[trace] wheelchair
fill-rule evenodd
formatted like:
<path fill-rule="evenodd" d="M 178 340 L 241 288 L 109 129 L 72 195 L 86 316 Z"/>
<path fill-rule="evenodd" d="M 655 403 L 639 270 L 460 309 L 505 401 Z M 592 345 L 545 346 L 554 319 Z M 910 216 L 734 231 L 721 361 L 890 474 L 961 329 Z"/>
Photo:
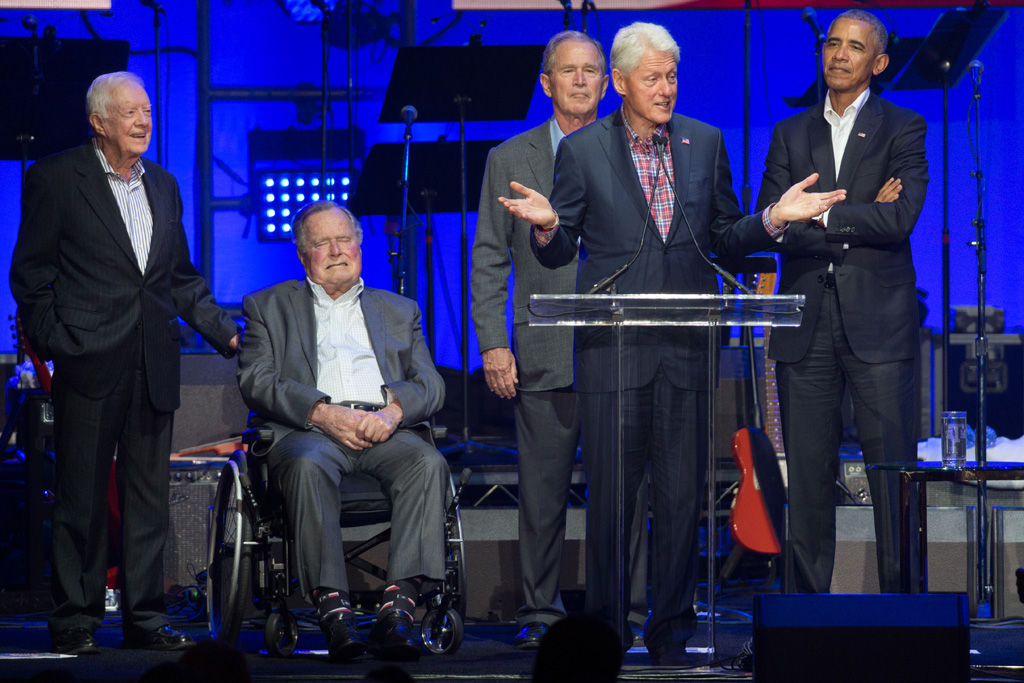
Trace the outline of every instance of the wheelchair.
<path fill-rule="evenodd" d="M 275 436 L 271 428 L 256 425 L 241 436 L 246 449 L 234 453 L 223 468 L 214 499 L 209 539 L 206 604 L 211 637 L 234 646 L 250 603 L 267 615 L 263 638 L 269 655 L 291 656 L 298 639 L 298 622 L 285 603 L 298 587 L 292 562 L 291 544 L 282 498 L 270 478 L 266 457 Z M 420 623 L 419 635 L 428 651 L 438 654 L 453 654 L 460 648 L 464 634 L 466 572 L 459 500 L 472 472 L 465 468 L 457 485 L 451 484 L 445 518 L 446 572 L 439 585 L 421 598 L 427 610 Z M 342 529 L 390 522 L 391 504 L 378 481 L 366 474 L 357 473 L 344 477 L 341 484 L 343 504 L 339 522 Z M 366 551 L 390 540 L 390 526 L 345 552 L 346 564 L 386 582 L 387 571 L 361 557 Z M 420 425 L 413 429 L 430 443 L 445 428 Z"/>

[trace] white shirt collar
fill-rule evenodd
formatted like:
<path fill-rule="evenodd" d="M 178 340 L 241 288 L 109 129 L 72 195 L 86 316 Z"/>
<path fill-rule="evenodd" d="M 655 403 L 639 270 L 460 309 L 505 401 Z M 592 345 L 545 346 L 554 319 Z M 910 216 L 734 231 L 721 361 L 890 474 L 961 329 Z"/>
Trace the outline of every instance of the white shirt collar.
<path fill-rule="evenodd" d="M 831 97 L 827 95 L 825 99 L 825 103 L 824 116 L 829 123 L 837 122 L 843 119 L 850 118 L 855 119 L 870 94 L 870 87 L 868 87 L 849 105 L 841 117 L 833 108 L 831 102 Z"/>
<path fill-rule="evenodd" d="M 337 299 L 331 298 L 322 286 L 314 282 L 307 276 L 306 280 L 312 291 L 314 296 L 314 301 L 316 305 L 330 306 L 344 304 L 349 304 L 357 300 L 364 288 L 364 282 L 361 277 L 357 284 L 352 287 Z"/>

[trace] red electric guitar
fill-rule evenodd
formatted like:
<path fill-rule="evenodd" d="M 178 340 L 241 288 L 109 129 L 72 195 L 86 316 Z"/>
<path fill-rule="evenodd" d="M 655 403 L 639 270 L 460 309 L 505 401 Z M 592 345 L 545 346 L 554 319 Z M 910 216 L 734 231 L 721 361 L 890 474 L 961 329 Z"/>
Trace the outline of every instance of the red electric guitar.
<path fill-rule="evenodd" d="M 782 526 L 785 502 L 785 490 L 776 453 L 782 454 L 782 444 L 775 376 L 775 364 L 767 356 L 770 328 L 765 327 L 764 333 L 767 417 L 766 433 L 755 426 L 741 428 L 734 435 L 731 442 L 733 457 L 740 472 L 740 481 L 730 514 L 730 528 L 734 541 L 747 550 L 772 555 L 781 553 Z M 775 273 L 761 273 L 758 278 L 755 294 L 770 294 L 774 292 Z M 756 399 L 756 378 L 752 376 L 752 384 Z M 760 413 L 756 410 L 755 423 L 760 421 Z"/>

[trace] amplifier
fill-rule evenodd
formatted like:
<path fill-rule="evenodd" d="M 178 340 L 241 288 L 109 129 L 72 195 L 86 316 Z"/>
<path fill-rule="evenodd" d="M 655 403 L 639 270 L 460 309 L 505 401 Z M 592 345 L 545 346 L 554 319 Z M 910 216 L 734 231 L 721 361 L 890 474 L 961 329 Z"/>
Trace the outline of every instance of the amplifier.
<path fill-rule="evenodd" d="M 998 619 L 1019 618 L 1024 617 L 1024 607 L 1016 588 L 1016 570 L 1024 566 L 1024 508 L 995 506 L 992 508 L 993 518 L 993 574 L 994 578 L 993 615 Z"/>
<path fill-rule="evenodd" d="M 975 589 L 977 572 L 976 531 L 976 508 L 972 506 L 958 507 L 929 507 L 927 515 L 928 529 L 928 591 L 935 593 L 963 592 L 969 594 L 971 615 L 976 611 Z M 832 593 L 879 593 L 873 515 L 873 508 L 869 506 L 837 506 L 836 511 L 836 553 L 831 589 Z"/>
<path fill-rule="evenodd" d="M 170 521 L 164 553 L 164 576 L 165 592 L 169 595 L 177 595 L 183 588 L 197 584 L 196 575 L 207 568 L 208 538 L 217 485 L 224 464 L 223 460 L 193 460 L 179 461 L 172 459 L 170 465 L 170 484 L 169 499 Z"/>

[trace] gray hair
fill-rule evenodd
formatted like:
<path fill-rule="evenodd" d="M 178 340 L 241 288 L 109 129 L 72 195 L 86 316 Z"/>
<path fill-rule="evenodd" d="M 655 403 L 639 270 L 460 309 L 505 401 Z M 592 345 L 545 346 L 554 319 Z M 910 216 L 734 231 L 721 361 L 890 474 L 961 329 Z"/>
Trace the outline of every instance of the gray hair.
<path fill-rule="evenodd" d="M 87 118 L 95 113 L 104 118 L 108 115 L 113 103 L 112 94 L 121 86 L 129 83 L 145 89 L 144 81 L 138 76 L 130 72 L 114 72 L 98 76 L 91 84 L 86 94 Z"/>
<path fill-rule="evenodd" d="M 678 45 L 669 32 L 662 26 L 650 23 L 636 22 L 619 30 L 614 37 L 611 53 L 611 66 L 613 70 L 617 69 L 622 75 L 628 77 L 639 64 L 644 55 L 648 51 L 671 53 L 677 65 L 680 58 L 680 51 Z"/>
<path fill-rule="evenodd" d="M 602 45 L 587 34 L 576 31 L 564 31 L 554 35 L 548 42 L 543 54 L 542 65 L 542 73 L 546 74 L 550 76 L 554 68 L 554 56 L 557 49 L 563 43 L 571 41 L 575 42 L 588 43 L 594 46 L 597 51 L 600 58 L 600 69 L 603 76 L 607 70 L 606 57 Z"/>
<path fill-rule="evenodd" d="M 292 224 L 293 242 L 300 251 L 304 251 L 306 247 L 305 238 L 305 232 L 309 218 L 320 213 L 336 209 L 341 211 L 348 219 L 353 228 L 358 244 L 362 245 L 363 231 L 359 221 L 350 210 L 329 200 L 322 200 L 304 205 L 295 215 Z"/>
<path fill-rule="evenodd" d="M 875 37 L 877 51 L 877 55 L 885 54 L 888 46 L 888 33 L 883 23 L 873 14 L 867 11 L 860 9 L 852 9 L 843 12 L 835 18 L 829 26 L 828 34 L 830 34 L 835 22 L 841 19 L 845 19 L 865 23 L 869 25 Z"/>

